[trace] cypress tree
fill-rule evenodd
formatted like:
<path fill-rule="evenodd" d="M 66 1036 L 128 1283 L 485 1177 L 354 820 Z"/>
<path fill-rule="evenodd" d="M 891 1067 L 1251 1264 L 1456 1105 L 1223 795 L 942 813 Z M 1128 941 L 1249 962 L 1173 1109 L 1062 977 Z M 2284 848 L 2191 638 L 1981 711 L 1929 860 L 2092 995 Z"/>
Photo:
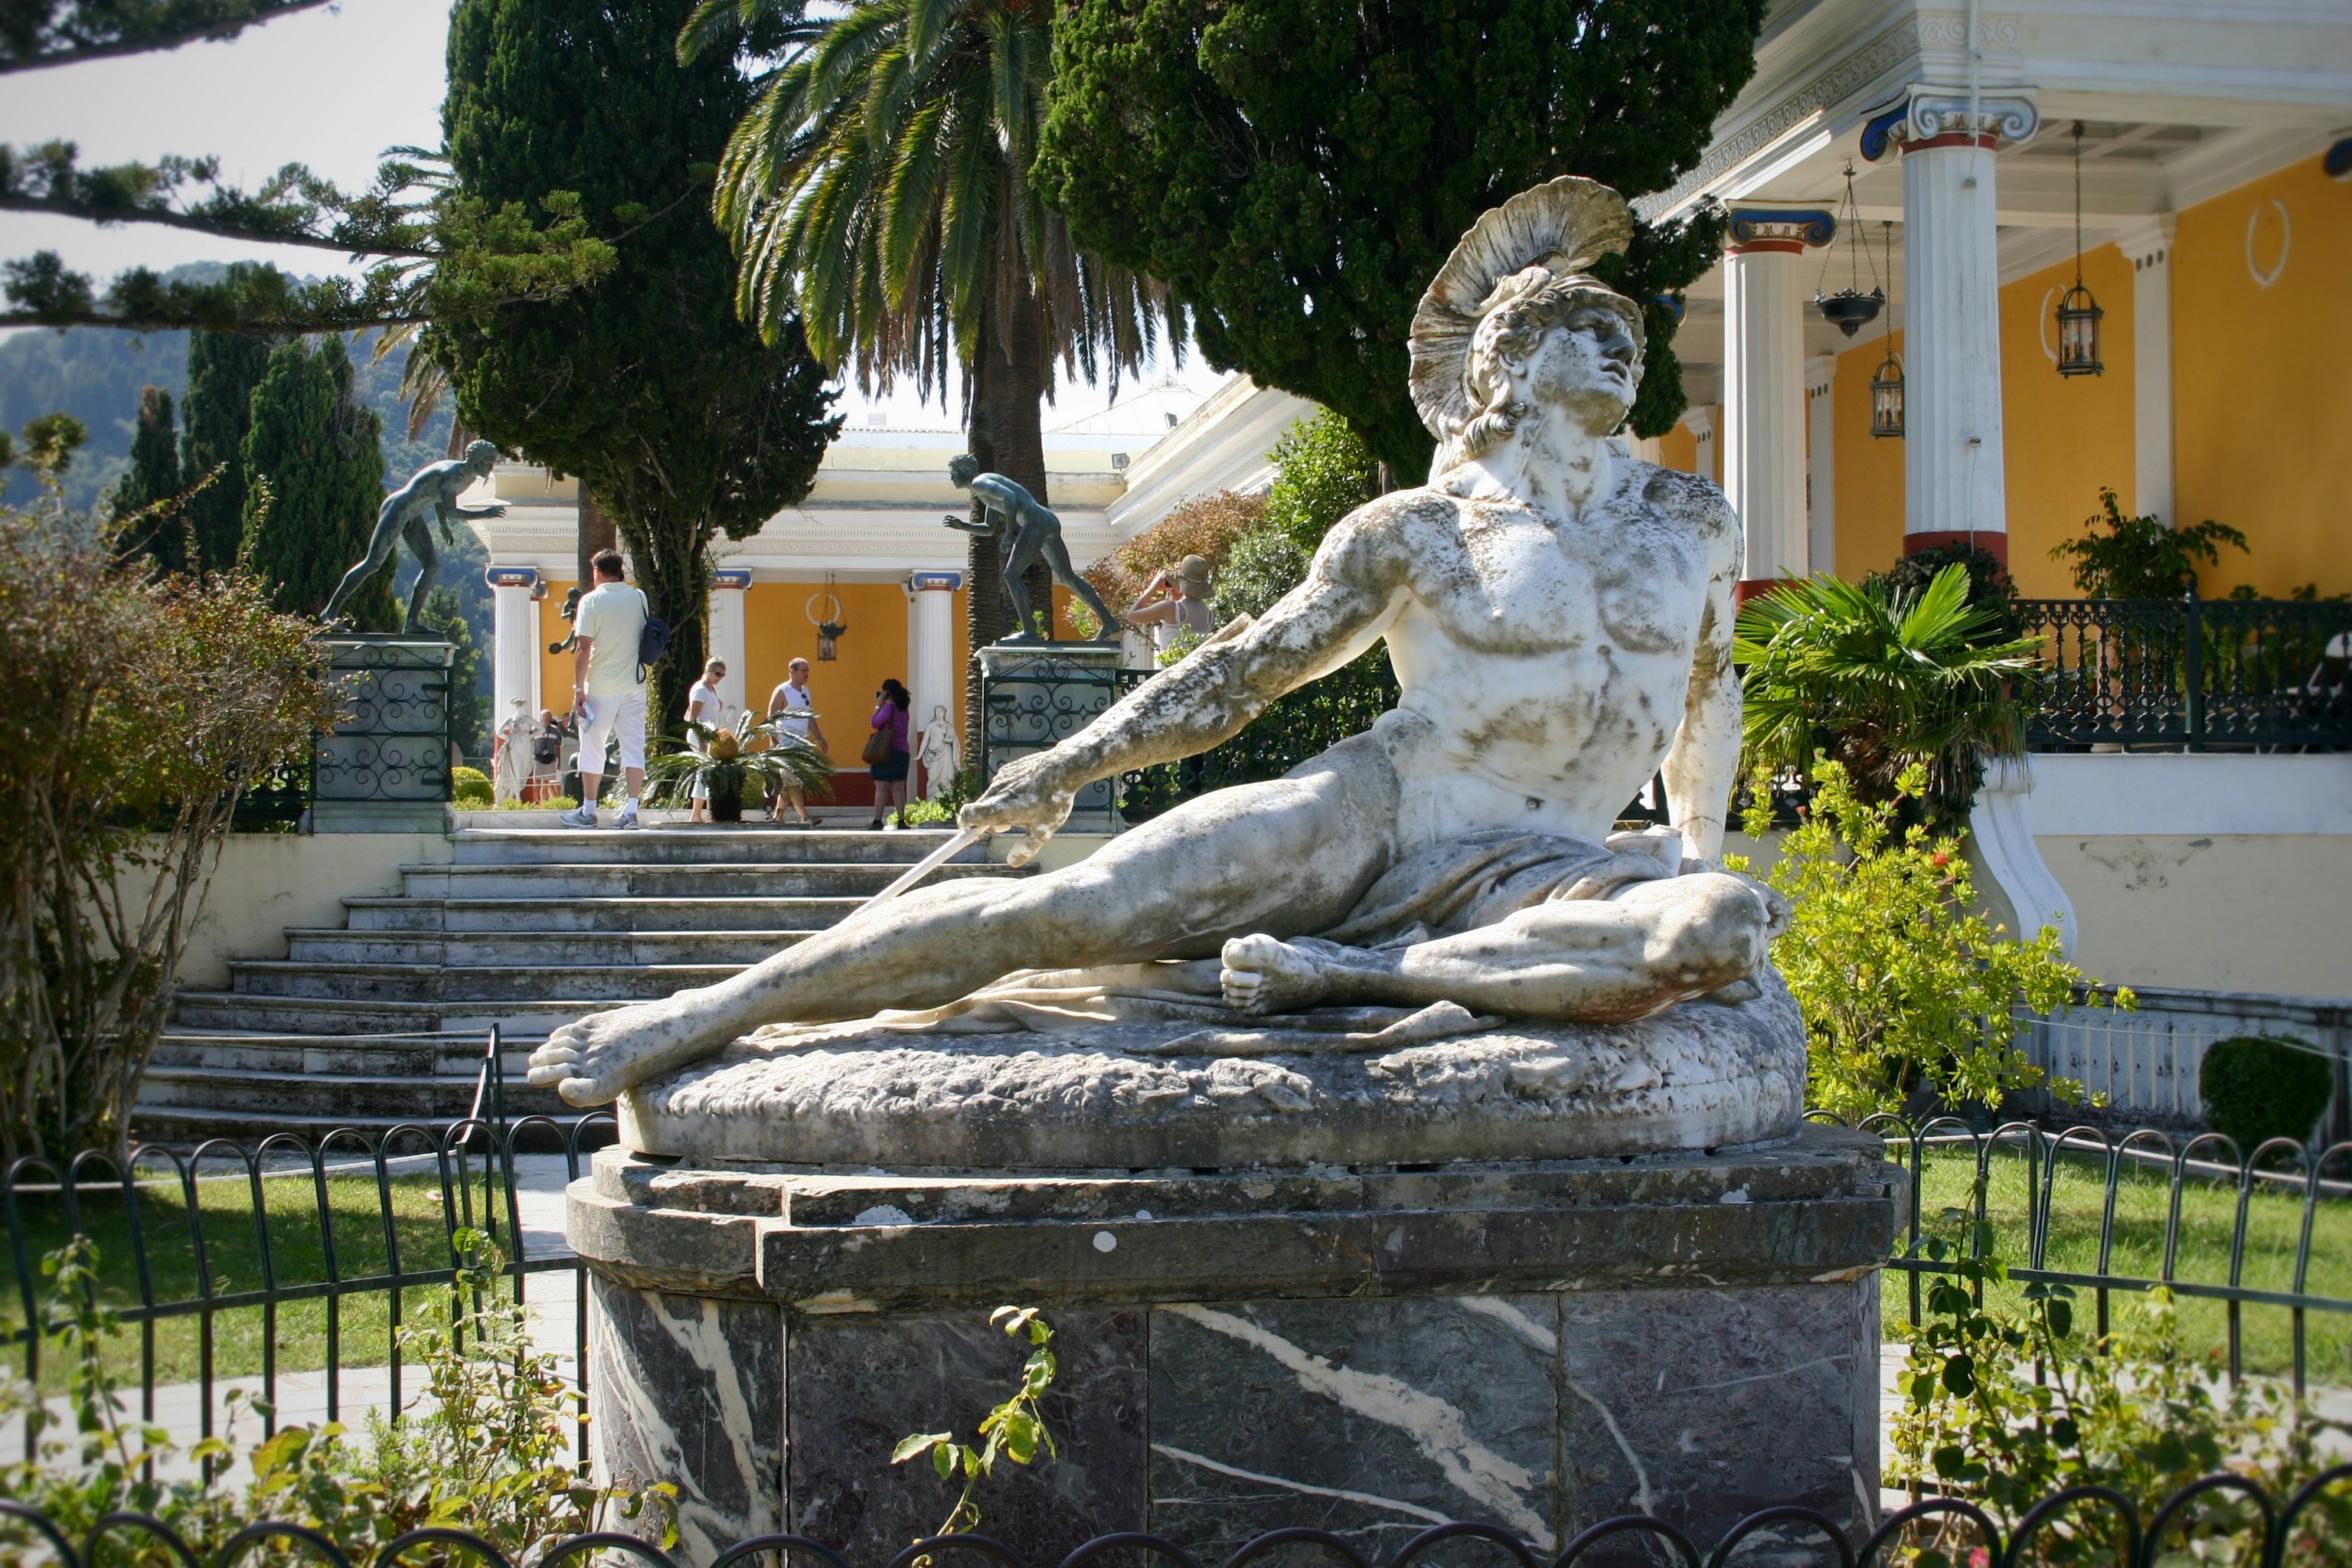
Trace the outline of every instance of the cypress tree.
<path fill-rule="evenodd" d="M 274 585 L 273 601 L 279 609 L 315 616 L 323 608 L 345 571 L 364 554 L 384 492 L 380 417 L 353 398 L 352 366 L 340 339 L 329 334 L 313 352 L 299 341 L 276 349 L 253 395 L 242 459 L 247 480 L 244 543 L 253 569 Z M 362 630 L 396 630 L 401 623 L 390 593 L 394 566 L 387 563 L 350 605 L 352 623 Z"/>
<path fill-rule="evenodd" d="M 772 342 L 736 317 L 734 258 L 709 215 L 717 160 L 751 97 L 750 82 L 722 49 L 681 66 L 675 39 L 695 0 L 459 0 L 451 16 L 444 136 L 461 195 L 497 209 L 572 191 L 591 233 L 616 236 L 617 265 L 594 287 L 550 301 L 510 304 L 432 328 L 427 342 L 450 374 L 460 418 L 471 431 L 582 480 L 613 519 L 637 583 L 675 631 L 668 656 L 656 670 L 655 712 L 677 712 L 704 658 L 709 547 L 719 533 L 743 539 L 807 492 L 833 432 L 825 371 L 808 353 L 796 318 L 784 321 Z"/>
<path fill-rule="evenodd" d="M 225 571 L 234 564 L 243 533 L 247 490 L 243 455 L 253 392 L 264 376 L 274 345 L 268 338 L 197 329 L 189 335 L 187 388 L 183 404 L 183 489 L 219 469 L 212 483 L 190 498 L 184 511 L 189 542 L 197 563 L 206 572 Z"/>
<path fill-rule="evenodd" d="M 464 755 L 487 758 L 490 751 L 489 711 L 491 698 L 485 677 L 486 662 L 454 594 L 448 587 L 436 586 L 428 594 L 418 621 L 453 643 L 448 698 L 452 738 Z"/>
<path fill-rule="evenodd" d="M 128 469 L 112 490 L 111 511 L 118 521 L 153 504 L 173 502 L 182 489 L 173 399 L 165 389 L 151 384 L 142 388 Z M 183 572 L 191 563 L 184 508 L 170 506 L 138 523 L 132 536 L 121 541 L 125 556 L 146 554 L 164 572 Z"/>
<path fill-rule="evenodd" d="M 1205 358 L 1339 411 L 1400 483 L 1419 483 L 1435 449 L 1408 396 L 1408 333 L 1420 296 L 1469 225 L 1511 195 L 1561 174 L 1594 177 L 1633 198 L 1668 186 L 1706 150 L 1714 122 L 1751 75 L 1766 0 L 1366 0 L 1346 6 L 1279 0 L 1066 0 L 1055 13 L 1055 69 L 1034 177 L 1083 247 L 1164 280 L 1192 317 Z M 1626 256 L 1594 269 L 1646 308 L 1649 363 L 1629 422 L 1637 435 L 1664 435 L 1685 407 L 1668 297 L 1702 276 L 1719 253 L 1723 217 L 1706 211 L 1683 223 L 1640 228 Z"/>

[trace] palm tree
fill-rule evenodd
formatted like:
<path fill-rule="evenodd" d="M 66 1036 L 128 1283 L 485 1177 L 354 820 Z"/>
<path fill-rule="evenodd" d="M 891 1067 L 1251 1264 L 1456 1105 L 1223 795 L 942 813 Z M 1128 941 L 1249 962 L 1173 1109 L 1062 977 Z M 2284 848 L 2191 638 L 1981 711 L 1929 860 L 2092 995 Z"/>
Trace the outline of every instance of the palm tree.
<path fill-rule="evenodd" d="M 922 397 L 961 390 L 974 457 L 1047 500 L 1041 415 L 1055 373 L 1117 378 L 1154 349 L 1163 319 L 1171 350 L 1183 344 L 1182 322 L 1160 285 L 1076 250 L 1063 217 L 1046 207 L 1029 176 L 1053 62 L 1048 0 L 852 0 L 844 14 L 804 19 L 798 0 L 703 0 L 678 37 L 682 58 L 715 46 L 741 47 L 776 61 L 722 153 L 713 206 L 740 258 L 738 310 L 771 332 L 798 315 L 816 356 L 873 394 L 908 379 Z M 980 647 L 1012 628 L 997 583 L 995 542 L 973 535 L 971 547 L 971 647 Z M 1043 581 L 1031 584 L 1033 602 L 1051 603 Z"/>
<path fill-rule="evenodd" d="M 1941 821 L 1964 821 L 1989 754 L 2019 752 L 2039 680 L 2038 637 L 2011 637 L 1997 605 L 1970 605 L 1969 569 L 1953 563 L 1916 594 L 1871 582 L 1857 585 L 1826 575 L 1788 584 L 1750 602 L 1738 615 L 1734 658 L 1744 668 L 1744 765 L 1804 776 L 1819 753 L 1841 762 L 1862 798 L 1877 803 L 1895 798 L 1898 774 L 1915 762 L 1928 769 L 1927 808 Z"/>

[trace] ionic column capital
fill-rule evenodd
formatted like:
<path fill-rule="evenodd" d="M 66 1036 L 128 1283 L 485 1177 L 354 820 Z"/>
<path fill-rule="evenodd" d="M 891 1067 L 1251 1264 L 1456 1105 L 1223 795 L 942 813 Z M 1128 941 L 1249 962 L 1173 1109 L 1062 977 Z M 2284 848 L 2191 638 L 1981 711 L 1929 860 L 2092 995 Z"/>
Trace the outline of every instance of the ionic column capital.
<path fill-rule="evenodd" d="M 1728 211 L 1727 254 L 1735 256 L 1778 253 L 1796 254 L 1810 247 L 1828 246 L 1836 232 L 1835 216 L 1828 210 L 1734 205 Z"/>
<path fill-rule="evenodd" d="M 1938 84 L 1914 83 L 1903 100 L 1874 115 L 1864 127 L 1859 148 L 1866 161 L 1878 162 L 1892 150 L 1912 153 L 1950 146 L 1995 147 L 2000 141 L 2021 141 L 2032 135 L 2039 125 L 2038 110 L 2032 97 L 2013 89 L 1977 94 L 1972 121 L 1969 90 Z"/>
<path fill-rule="evenodd" d="M 749 568 L 719 569 L 712 575 L 711 587 L 716 590 L 747 590 L 752 581 L 752 573 Z"/>

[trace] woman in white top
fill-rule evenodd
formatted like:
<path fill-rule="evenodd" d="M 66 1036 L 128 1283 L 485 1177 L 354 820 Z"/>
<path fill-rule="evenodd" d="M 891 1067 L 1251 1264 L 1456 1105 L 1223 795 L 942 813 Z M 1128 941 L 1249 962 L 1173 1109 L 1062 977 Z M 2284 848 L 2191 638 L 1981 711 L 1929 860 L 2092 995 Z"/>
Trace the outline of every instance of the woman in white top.
<path fill-rule="evenodd" d="M 714 658 L 707 662 L 701 679 L 691 688 L 684 716 L 688 722 L 716 729 L 725 721 L 726 704 L 718 686 L 727 672 L 723 660 Z M 692 794 L 689 821 L 698 823 L 709 821 L 706 785 L 698 783 Z M 705 750 L 701 738 L 691 729 L 688 730 L 688 747 L 698 753 Z"/>

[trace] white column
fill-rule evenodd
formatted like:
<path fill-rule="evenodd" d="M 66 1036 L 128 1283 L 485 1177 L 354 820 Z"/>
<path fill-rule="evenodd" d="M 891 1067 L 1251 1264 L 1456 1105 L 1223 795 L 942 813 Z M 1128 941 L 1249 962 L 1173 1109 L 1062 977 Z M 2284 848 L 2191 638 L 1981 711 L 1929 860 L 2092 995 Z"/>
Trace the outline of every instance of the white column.
<path fill-rule="evenodd" d="M 955 695 L 955 637 L 954 594 L 961 585 L 961 574 L 953 571 L 922 571 L 910 572 L 908 582 L 911 599 L 908 620 L 908 683 L 913 700 L 910 739 L 919 758 L 926 742 L 921 732 L 929 725 L 935 709 L 945 708 L 950 727 L 961 725 L 961 706 Z M 925 780 L 927 795 L 947 781 Z"/>
<path fill-rule="evenodd" d="M 1805 574 L 1807 562 L 1803 385 L 1803 251 L 1808 241 L 1825 243 L 1834 227 L 1828 213 L 1734 207 L 1729 217 L 1733 243 L 1725 261 L 1725 373 L 1723 420 L 1723 489 L 1745 529 L 1746 552 L 1742 578 L 1753 584 Z"/>
<path fill-rule="evenodd" d="M 720 693 L 730 715 L 747 704 L 745 591 L 751 584 L 751 572 L 738 568 L 716 572 L 708 601 L 709 642 L 706 657 L 724 660 L 727 672 L 720 684 Z"/>
<path fill-rule="evenodd" d="M 1836 356 L 1825 353 L 1806 360 L 1804 375 L 1808 424 L 1808 563 L 1811 574 L 1834 574 L 1836 567 L 1835 544 L 1834 392 Z"/>
<path fill-rule="evenodd" d="M 2152 514 L 2175 526 L 2170 253 L 2176 225 L 2173 214 L 2155 215 L 2116 235 L 2117 245 L 2133 267 L 2133 310 L 2135 420 L 2135 487 L 2132 509 L 2137 514 Z"/>
<path fill-rule="evenodd" d="M 2021 98 L 1983 96 L 1972 126 L 1968 95 L 1942 90 L 1913 97 L 1903 132 L 1906 269 L 1905 309 L 1906 549 L 1968 539 L 2006 559 L 2005 478 L 2001 400 L 1994 147 L 1999 137 L 2029 134 L 2035 123 L 2032 105 Z"/>
<path fill-rule="evenodd" d="M 523 700 L 526 713 L 535 718 L 541 703 L 538 690 L 539 661 L 537 647 L 539 618 L 531 593 L 540 574 L 533 568 L 492 565 L 485 573 L 493 595 L 493 689 L 491 721 L 493 731 L 513 716 L 513 700 Z"/>

